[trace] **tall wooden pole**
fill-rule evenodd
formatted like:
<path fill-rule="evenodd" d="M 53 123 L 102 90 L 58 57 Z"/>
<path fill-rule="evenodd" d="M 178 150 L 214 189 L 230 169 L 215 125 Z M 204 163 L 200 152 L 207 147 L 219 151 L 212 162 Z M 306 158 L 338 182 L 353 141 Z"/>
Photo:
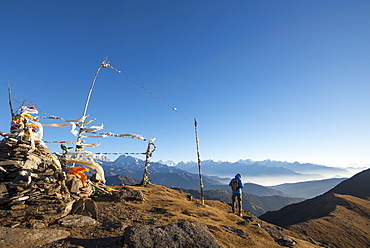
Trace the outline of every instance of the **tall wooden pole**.
<path fill-rule="evenodd" d="M 10 82 L 8 82 L 8 89 L 9 105 L 12 117 L 13 118 L 15 114 L 13 107 L 12 100 L 10 85 Z"/>
<path fill-rule="evenodd" d="M 149 184 L 149 174 L 150 174 L 148 170 L 148 168 L 150 164 L 149 160 L 150 156 L 150 148 L 151 144 L 149 140 L 148 143 L 148 144 L 146 152 L 146 157 L 145 161 L 144 172 L 142 180 L 141 185 L 145 187 L 146 186 Z"/>
<path fill-rule="evenodd" d="M 107 60 L 107 58 L 105 58 L 102 62 L 101 64 L 97 70 L 95 74 L 89 90 L 88 95 L 86 100 L 84 109 L 83 114 L 83 116 L 86 116 L 89 103 L 92 92 L 98 75 L 101 69 L 105 64 Z M 77 145 L 81 142 L 81 129 L 83 126 L 82 124 L 80 127 L 80 131 L 79 131 L 77 140 L 76 151 L 78 151 L 82 150 L 82 146 Z"/>
<path fill-rule="evenodd" d="M 200 189 L 201 193 L 200 196 L 201 204 L 204 205 L 204 199 L 203 186 L 204 188 L 202 177 L 201 159 L 200 158 L 199 144 L 198 133 L 197 129 L 198 123 L 195 117 L 194 120 L 195 132 L 196 142 L 197 156 L 199 172 L 200 185 Z"/>
<path fill-rule="evenodd" d="M 156 147 L 152 140 L 149 140 L 148 143 L 147 149 L 145 154 L 146 154 L 145 164 L 143 176 L 141 183 L 141 186 L 145 187 L 146 186 L 150 183 L 149 178 L 150 173 L 149 172 L 148 167 L 150 166 L 150 162 L 149 158 L 153 156 L 153 152 L 155 151 Z M 151 146 L 153 146 L 153 148 L 151 151 Z"/>
<path fill-rule="evenodd" d="M 97 70 L 94 77 L 89 90 L 85 105 L 83 113 L 83 116 L 86 116 L 89 103 L 92 92 L 98 75 L 101 69 L 101 68 L 106 67 L 110 68 L 114 70 L 118 73 L 120 73 L 122 72 L 110 66 L 108 58 L 106 57 L 102 62 L 98 69 Z M 78 133 L 77 143 L 80 143 L 81 141 L 81 132 Z M 80 147 L 77 145 L 76 146 L 76 151 L 82 150 L 82 147 Z M 80 127 L 80 131 L 83 126 L 83 123 Z"/>

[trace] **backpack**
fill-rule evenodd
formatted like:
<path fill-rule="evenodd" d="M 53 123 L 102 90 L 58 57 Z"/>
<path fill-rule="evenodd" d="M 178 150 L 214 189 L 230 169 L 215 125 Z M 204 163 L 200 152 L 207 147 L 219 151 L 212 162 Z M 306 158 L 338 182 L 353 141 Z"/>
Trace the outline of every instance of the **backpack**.
<path fill-rule="evenodd" d="M 233 191 L 238 191 L 239 190 L 239 186 L 238 179 L 234 178 L 232 182 L 231 187 Z"/>

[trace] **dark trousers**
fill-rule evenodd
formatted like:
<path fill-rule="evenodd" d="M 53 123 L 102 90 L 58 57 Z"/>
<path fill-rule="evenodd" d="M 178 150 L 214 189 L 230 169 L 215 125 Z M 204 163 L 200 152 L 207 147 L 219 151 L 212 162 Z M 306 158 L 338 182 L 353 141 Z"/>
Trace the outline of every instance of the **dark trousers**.
<path fill-rule="evenodd" d="M 242 194 L 240 194 L 232 193 L 232 212 L 235 213 L 235 208 L 237 204 L 238 206 L 238 211 L 239 209 L 238 213 L 241 214 L 242 210 Z"/>

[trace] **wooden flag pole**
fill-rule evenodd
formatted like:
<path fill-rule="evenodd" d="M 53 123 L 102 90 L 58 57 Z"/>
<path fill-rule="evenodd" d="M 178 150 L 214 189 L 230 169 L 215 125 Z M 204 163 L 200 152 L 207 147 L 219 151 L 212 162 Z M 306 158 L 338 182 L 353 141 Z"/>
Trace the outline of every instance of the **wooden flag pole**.
<path fill-rule="evenodd" d="M 107 59 L 106 57 L 102 62 L 101 64 L 97 70 L 95 74 L 89 90 L 88 95 L 86 100 L 84 109 L 83 114 L 83 116 L 86 116 L 87 111 L 91 95 L 96 81 L 98 75 L 101 69 L 105 63 Z M 79 151 L 83 150 L 83 147 L 77 144 L 81 143 L 81 128 L 83 127 L 83 123 L 80 127 L 80 131 L 79 131 L 77 139 L 77 143 L 75 151 Z"/>
<path fill-rule="evenodd" d="M 12 117 L 13 118 L 15 114 L 13 107 L 12 100 L 10 85 L 10 82 L 8 82 L 8 90 L 9 104 Z"/>
<path fill-rule="evenodd" d="M 150 164 L 149 160 L 150 156 L 150 149 L 151 143 L 152 142 L 148 141 L 148 144 L 146 152 L 146 157 L 145 161 L 144 172 L 141 184 L 141 186 L 145 186 L 144 187 L 148 185 L 149 183 L 149 174 L 150 174 L 148 170 L 148 168 Z"/>
<path fill-rule="evenodd" d="M 84 109 L 83 114 L 83 116 L 86 116 L 88 107 L 90 100 L 91 95 L 96 81 L 98 75 L 102 67 L 108 67 L 114 70 L 118 73 L 122 73 L 111 66 L 110 66 L 108 58 L 106 57 L 102 62 L 95 74 L 89 90 L 88 95 L 86 100 Z M 77 143 L 80 143 L 81 141 L 81 132 L 78 133 Z M 83 148 L 83 147 L 76 145 L 76 151 L 82 150 Z M 82 124 L 80 127 L 80 131 L 81 131 L 81 129 L 84 125 Z"/>
<path fill-rule="evenodd" d="M 149 185 L 150 183 L 149 176 L 150 174 L 148 168 L 150 166 L 150 162 L 149 160 L 153 155 L 153 153 L 156 149 L 156 147 L 154 143 L 152 141 L 155 139 L 152 139 L 148 141 L 148 144 L 147 149 L 145 154 L 146 154 L 145 164 L 143 178 L 141 182 L 141 186 L 145 187 Z M 151 151 L 151 147 L 152 145 L 153 149 Z"/>
<path fill-rule="evenodd" d="M 196 142 L 197 156 L 199 172 L 200 184 L 200 192 L 201 190 L 200 196 L 201 204 L 204 205 L 204 199 L 203 186 L 204 188 L 202 177 L 201 159 L 200 158 L 199 144 L 198 133 L 197 129 L 198 123 L 195 117 L 194 120 L 195 132 Z"/>

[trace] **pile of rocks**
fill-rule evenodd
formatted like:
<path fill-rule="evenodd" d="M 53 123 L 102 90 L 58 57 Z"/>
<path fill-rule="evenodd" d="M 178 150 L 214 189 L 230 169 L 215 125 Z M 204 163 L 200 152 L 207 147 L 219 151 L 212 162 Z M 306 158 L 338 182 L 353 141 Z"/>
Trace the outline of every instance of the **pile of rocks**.
<path fill-rule="evenodd" d="M 14 138 L 4 135 L 0 132 L 5 138 L 0 141 L 0 247 L 26 248 L 39 246 L 68 237 L 71 232 L 55 229 L 56 225 L 66 228 L 92 226 L 101 225 L 98 221 L 97 207 L 94 200 L 114 201 L 118 200 L 145 201 L 144 196 L 140 190 L 130 190 L 122 187 L 109 193 L 105 185 L 97 185 L 90 182 L 85 184 L 74 174 L 65 174 L 57 161 L 51 154 L 52 153 L 42 141 L 33 140 L 25 136 Z"/>
<path fill-rule="evenodd" d="M 42 141 L 33 141 L 28 137 L 11 138 L 5 137 L 0 143 L 0 225 L 16 225 L 23 226 L 38 223 L 44 223 L 45 225 L 68 214 L 72 209 L 73 203 L 79 198 L 70 193 L 69 189 L 59 179 L 60 172 L 50 156 L 51 152 Z"/>

